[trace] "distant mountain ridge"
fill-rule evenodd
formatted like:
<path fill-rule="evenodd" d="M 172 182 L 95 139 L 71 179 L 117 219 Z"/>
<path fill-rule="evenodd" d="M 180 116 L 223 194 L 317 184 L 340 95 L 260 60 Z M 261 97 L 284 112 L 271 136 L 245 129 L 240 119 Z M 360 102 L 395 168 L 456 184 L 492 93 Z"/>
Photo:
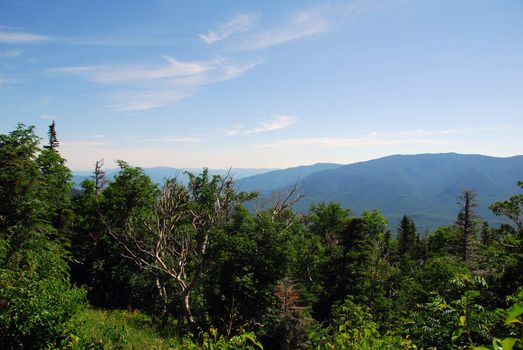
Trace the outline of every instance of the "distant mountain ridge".
<path fill-rule="evenodd" d="M 177 177 L 181 182 L 188 182 L 188 177 L 185 172 L 189 172 L 197 174 L 201 173 L 203 169 L 201 168 L 182 168 L 160 167 L 152 167 L 148 168 L 142 168 L 147 175 L 151 178 L 153 182 L 160 184 L 167 178 Z M 230 170 L 231 174 L 235 179 L 240 179 L 276 170 L 273 168 L 235 168 Z M 84 180 L 88 178 L 92 178 L 93 172 L 91 171 L 73 171 L 73 181 L 76 187 Z M 224 175 L 229 171 L 228 169 L 209 169 L 209 173 L 212 175 Z M 120 170 L 116 168 L 111 169 L 105 169 L 106 175 L 110 179 L 114 179 L 114 177 Z"/>
<path fill-rule="evenodd" d="M 379 210 L 389 221 L 390 227 L 394 230 L 401 217 L 406 214 L 413 218 L 419 230 L 432 229 L 454 223 L 458 210 L 457 197 L 463 189 L 474 189 L 478 195 L 478 203 L 477 214 L 494 225 L 501 223 L 501 219 L 492 215 L 488 207 L 493 202 L 506 199 L 511 195 L 518 192 L 517 181 L 523 180 L 523 155 L 504 158 L 479 155 L 469 155 L 453 153 L 436 154 L 394 155 L 372 160 L 345 165 L 332 163 L 321 163 L 284 169 L 232 169 L 231 172 L 237 180 L 238 188 L 244 191 L 258 191 L 262 197 L 268 197 L 273 191 L 284 191 L 297 183 L 305 196 L 294 208 L 300 212 L 306 212 L 311 204 L 322 202 L 336 202 L 358 214 L 365 210 Z M 200 173 L 203 169 L 179 169 L 163 167 L 144 168 L 144 172 L 156 183 L 161 183 L 165 178 L 177 176 L 182 181 L 188 181 L 184 171 Z M 74 180 L 77 184 L 91 175 L 87 172 L 74 172 Z M 228 170 L 210 169 L 212 175 L 224 175 Z M 113 178 L 118 169 L 107 170 L 108 177 Z"/>
<path fill-rule="evenodd" d="M 329 163 L 319 163 L 308 166 L 301 166 L 284 169 L 280 169 L 267 172 L 244 178 L 238 181 L 239 188 L 244 191 L 249 191 L 270 192 L 289 185 L 299 182 L 308 176 L 323 171 L 336 169 L 345 166 L 341 164 Z"/>
<path fill-rule="evenodd" d="M 505 199 L 518 191 L 517 180 L 523 180 L 523 156 L 503 158 L 478 155 L 467 155 L 452 153 L 439 154 L 395 155 L 368 161 L 314 171 L 299 179 L 300 188 L 306 195 L 296 206 L 297 211 L 306 211 L 310 204 L 326 201 L 338 202 L 358 214 L 365 210 L 377 209 L 389 220 L 391 227 L 395 228 L 402 215 L 406 214 L 413 217 L 420 231 L 454 223 L 458 210 L 457 197 L 463 189 L 475 189 L 479 205 L 477 212 L 481 217 L 494 224 L 499 224 L 502 220 L 493 216 L 488 208 L 491 203 Z M 247 190 L 257 190 L 264 194 L 274 191 L 283 191 L 296 182 L 299 178 L 284 177 L 286 170 L 278 170 L 243 179 L 242 183 L 248 183 Z M 270 178 L 287 179 L 287 183 L 277 187 L 269 186 L 278 182 Z M 288 174 L 294 173 L 296 168 L 291 168 Z M 308 170 L 315 170 L 314 165 Z M 255 179 L 258 185 L 254 184 Z"/>

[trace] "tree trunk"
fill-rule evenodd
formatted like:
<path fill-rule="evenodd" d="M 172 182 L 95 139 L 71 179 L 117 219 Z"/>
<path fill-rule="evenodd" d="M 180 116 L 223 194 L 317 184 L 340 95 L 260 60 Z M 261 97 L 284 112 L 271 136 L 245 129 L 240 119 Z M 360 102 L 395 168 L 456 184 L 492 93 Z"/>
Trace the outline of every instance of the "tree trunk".
<path fill-rule="evenodd" d="M 201 331 L 196 319 L 192 313 L 190 309 L 190 290 L 186 289 L 182 291 L 182 304 L 185 317 L 188 323 L 188 325 L 190 329 L 193 334 L 193 336 L 198 336 L 198 335 Z"/>
<path fill-rule="evenodd" d="M 159 276 L 156 276 L 156 286 L 161 305 L 160 308 L 160 313 L 163 326 L 167 323 L 168 319 L 168 299 L 166 289 L 164 285 L 162 283 Z"/>

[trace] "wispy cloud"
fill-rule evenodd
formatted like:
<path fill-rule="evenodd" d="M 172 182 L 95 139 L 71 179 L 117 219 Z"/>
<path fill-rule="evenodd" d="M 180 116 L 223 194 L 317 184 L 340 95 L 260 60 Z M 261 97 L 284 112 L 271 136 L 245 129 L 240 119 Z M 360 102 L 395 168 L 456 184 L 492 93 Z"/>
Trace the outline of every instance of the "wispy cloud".
<path fill-rule="evenodd" d="M 24 51 L 19 49 L 14 49 L 12 50 L 11 50 L 0 52 L 0 58 L 13 58 L 18 56 Z"/>
<path fill-rule="evenodd" d="M 251 30 L 258 16 L 251 14 L 238 13 L 234 16 L 227 22 L 220 25 L 214 30 L 210 30 L 207 34 L 200 34 L 199 37 L 204 41 L 210 44 L 226 39 L 230 36 L 235 33 L 239 33 L 246 32 Z"/>
<path fill-rule="evenodd" d="M 28 43 L 48 41 L 53 40 L 53 38 L 49 36 L 41 35 L 27 32 L 19 31 L 13 31 L 2 29 L 0 29 L 0 43 Z"/>
<path fill-rule="evenodd" d="M 121 111 L 132 111 L 153 109 L 184 99 L 196 93 L 201 87 L 237 78 L 260 63 L 252 62 L 244 64 L 234 64 L 222 59 L 218 59 L 206 61 L 181 61 L 169 56 L 162 56 L 164 60 L 163 64 L 151 65 L 138 65 L 134 64 L 114 65 L 103 65 L 64 67 L 49 69 L 48 73 L 56 75 L 65 75 L 74 76 L 97 83 L 119 87 L 119 91 L 112 91 L 110 109 Z"/>
<path fill-rule="evenodd" d="M 141 142 L 154 143 L 200 143 L 205 141 L 204 138 L 200 137 L 192 136 L 169 136 L 167 137 L 150 139 L 146 139 L 140 140 Z"/>
<path fill-rule="evenodd" d="M 40 115 L 40 118 L 46 120 L 55 120 L 60 119 L 56 116 L 50 115 L 44 114 L 46 115 Z"/>
<path fill-rule="evenodd" d="M 272 131 L 286 128 L 295 123 L 296 122 L 296 118 L 292 116 L 284 115 L 278 115 L 272 120 L 267 122 L 263 122 L 258 126 L 247 130 L 242 132 L 243 135 Z"/>
<path fill-rule="evenodd" d="M 294 14 L 267 30 L 253 34 L 245 39 L 240 46 L 244 49 L 249 50 L 255 50 L 267 48 L 318 34 L 327 32 L 342 24 L 346 23 L 356 16 L 371 7 L 374 1 L 368 0 L 357 0 L 335 3 L 330 3 L 299 12 Z"/>
<path fill-rule="evenodd" d="M 162 56 L 166 62 L 162 65 L 109 65 L 87 66 L 82 66 L 55 68 L 49 70 L 50 73 L 81 76 L 95 82 L 114 84 L 149 80 L 170 78 L 194 75 L 202 73 L 211 68 L 210 64 L 202 62 L 185 62 L 179 61 L 172 57 Z"/>
<path fill-rule="evenodd" d="M 358 146 L 383 146 L 407 144 L 441 144 L 449 142 L 447 136 L 458 134 L 475 133 L 485 133 L 497 130 L 503 130 L 513 128 L 519 126 L 497 126 L 493 127 L 461 129 L 433 130 L 431 131 L 425 130 L 414 130 L 395 132 L 380 132 L 372 131 L 365 135 L 354 137 L 324 137 L 294 138 L 281 140 L 274 142 L 258 144 L 254 146 L 255 148 L 276 149 L 306 149 L 312 147 L 335 147 Z"/>
<path fill-rule="evenodd" d="M 5 89 L 11 88 L 14 84 L 15 85 L 23 83 L 23 80 L 19 79 L 12 78 L 8 77 L 4 77 L 0 76 L 0 88 Z"/>

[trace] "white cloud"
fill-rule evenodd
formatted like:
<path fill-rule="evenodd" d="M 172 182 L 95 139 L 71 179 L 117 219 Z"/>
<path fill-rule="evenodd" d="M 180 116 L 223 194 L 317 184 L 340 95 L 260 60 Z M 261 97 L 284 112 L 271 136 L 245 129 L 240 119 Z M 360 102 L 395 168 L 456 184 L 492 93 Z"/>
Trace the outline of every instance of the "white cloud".
<path fill-rule="evenodd" d="M 40 115 L 40 118 L 46 120 L 55 120 L 60 119 L 56 116 L 50 115 Z"/>
<path fill-rule="evenodd" d="M 272 120 L 267 122 L 263 122 L 258 126 L 254 128 L 246 130 L 241 134 L 245 135 L 264 132 L 272 131 L 286 128 L 296 122 L 296 118 L 292 116 L 284 115 L 278 115 Z"/>
<path fill-rule="evenodd" d="M 91 138 L 100 139 L 101 139 L 105 137 L 103 134 L 95 134 L 91 136 L 93 137 Z"/>
<path fill-rule="evenodd" d="M 208 63 L 190 62 L 183 62 L 167 56 L 161 56 L 167 61 L 166 64 L 160 66 L 156 65 L 130 65 L 82 66 L 58 68 L 50 69 L 49 72 L 59 74 L 83 76 L 92 81 L 103 83 L 115 84 L 128 82 L 170 78 L 193 75 L 202 73 L 211 68 Z"/>
<path fill-rule="evenodd" d="M 0 58 L 13 58 L 18 56 L 24 51 L 19 49 L 14 49 L 12 50 L 11 50 L 0 52 Z"/>
<path fill-rule="evenodd" d="M 200 62 L 180 61 L 170 56 L 162 56 L 166 62 L 160 65 L 101 65 L 52 68 L 47 72 L 53 74 L 74 76 L 101 84 L 117 86 L 119 90 L 110 93 L 110 109 L 120 111 L 131 111 L 146 110 L 161 107 L 188 97 L 196 93 L 201 87 L 237 78 L 261 62 L 254 62 L 243 64 L 233 64 L 222 59 L 218 59 Z"/>
<path fill-rule="evenodd" d="M 402 144 L 430 144 L 441 143 L 441 141 L 434 140 L 412 139 L 380 139 L 373 136 L 365 136 L 367 137 L 343 138 L 330 137 L 318 138 L 300 138 L 288 139 L 270 143 L 255 145 L 256 148 L 287 149 L 302 149 L 312 147 L 335 147 L 358 146 L 386 146 Z"/>
<path fill-rule="evenodd" d="M 243 132 L 243 126 L 240 124 L 236 124 L 238 125 L 233 125 L 227 128 L 219 130 L 218 133 L 219 136 L 232 136 L 241 135 Z"/>
<path fill-rule="evenodd" d="M 286 139 L 274 142 L 254 145 L 255 148 L 276 149 L 282 150 L 297 149 L 304 149 L 314 147 L 329 147 L 366 146 L 370 147 L 375 146 L 385 146 L 409 144 L 444 144 L 449 142 L 449 136 L 454 134 L 477 133 L 486 133 L 497 130 L 502 130 L 515 128 L 520 126 L 498 126 L 494 127 L 459 129 L 435 130 L 432 131 L 418 130 L 401 131 L 388 133 L 373 131 L 365 135 L 354 137 L 319 137 Z"/>
<path fill-rule="evenodd" d="M 0 30 L 0 43 L 27 43 L 38 42 L 49 41 L 53 39 L 51 37 L 42 35 L 25 32 L 17 31 L 10 31 Z"/>
<path fill-rule="evenodd" d="M 249 50 L 255 50 L 262 49 L 282 44 L 303 38 L 327 32 L 340 25 L 346 23 L 359 14 L 372 6 L 373 0 L 356 0 L 352 1 L 325 4 L 307 10 L 296 13 L 273 27 L 273 28 L 254 34 L 246 38 L 240 46 L 244 49 Z"/>
<path fill-rule="evenodd" d="M 240 13 L 232 17 L 229 21 L 218 26 L 215 30 L 211 30 L 206 34 L 200 34 L 199 37 L 204 41 L 210 44 L 226 39 L 231 35 L 235 33 L 239 33 L 246 32 L 251 30 L 255 21 L 256 21 L 257 17 L 256 15 Z"/>
<path fill-rule="evenodd" d="M 204 142 L 204 139 L 200 137 L 192 136 L 169 136 L 167 137 L 161 138 L 147 139 L 141 140 L 142 142 L 153 143 L 199 143 Z"/>
<path fill-rule="evenodd" d="M 19 79 L 12 78 L 6 77 L 1 77 L 0 75 L 0 88 L 4 88 L 6 89 L 10 88 L 14 85 L 23 83 L 23 81 Z"/>

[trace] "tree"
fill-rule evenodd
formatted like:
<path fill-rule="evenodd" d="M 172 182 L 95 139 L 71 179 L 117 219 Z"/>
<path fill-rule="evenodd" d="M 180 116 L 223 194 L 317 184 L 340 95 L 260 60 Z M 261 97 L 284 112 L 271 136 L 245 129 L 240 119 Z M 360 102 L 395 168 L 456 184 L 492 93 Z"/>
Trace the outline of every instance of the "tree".
<path fill-rule="evenodd" d="M 109 183 L 109 181 L 106 177 L 106 173 L 102 168 L 104 164 L 104 160 L 102 158 L 101 160 L 95 162 L 95 168 L 93 177 L 95 182 L 96 195 L 99 196 L 107 183 Z"/>
<path fill-rule="evenodd" d="M 5 348 L 58 348 L 62 340 L 68 335 L 68 323 L 77 308 L 83 304 L 84 292 L 71 286 L 67 262 L 66 242 L 64 213 L 68 207 L 70 170 L 65 167 L 63 160 L 56 151 L 47 149 L 41 150 L 38 146 L 39 139 L 34 133 L 34 128 L 19 124 L 17 129 L 6 135 L 0 135 L 0 217 L 0 347 Z"/>
<path fill-rule="evenodd" d="M 505 201 L 499 201 L 494 203 L 489 207 L 495 215 L 504 217 L 514 224 L 519 233 L 520 238 L 523 238 L 523 194 L 515 194 Z M 519 181 L 518 186 L 523 189 L 523 181 Z"/>
<path fill-rule="evenodd" d="M 398 253 L 400 257 L 409 259 L 413 257 L 416 253 L 418 237 L 416 231 L 416 227 L 413 221 L 405 214 L 402 218 L 398 227 L 397 235 L 398 245 Z"/>
<path fill-rule="evenodd" d="M 59 141 L 58 141 L 55 127 L 55 123 L 54 120 L 50 126 L 49 125 L 48 138 L 48 145 L 45 145 L 44 148 L 51 150 L 55 150 L 59 145 Z"/>
<path fill-rule="evenodd" d="M 133 167 L 122 161 L 118 161 L 120 170 L 115 179 L 101 194 L 97 195 L 95 182 L 91 180 L 83 181 L 83 194 L 74 199 L 77 216 L 74 238 L 79 254 L 83 249 L 88 255 L 77 258 L 86 264 L 80 267 L 75 276 L 83 282 L 88 276 L 90 288 L 89 295 L 90 301 L 97 306 L 113 308 L 122 308 L 129 307 L 145 309 L 153 306 L 153 299 L 147 290 L 154 290 L 154 273 L 136 268 L 133 261 L 121 258 L 125 253 L 125 249 L 111 235 L 123 236 L 126 229 L 131 223 L 144 221 L 151 216 L 159 191 L 158 187 L 144 174 L 142 169 Z M 136 230 L 144 232 L 141 227 Z"/>
<path fill-rule="evenodd" d="M 458 244 L 458 253 L 463 261 L 469 261 L 471 254 L 471 247 L 476 237 L 475 238 L 476 231 L 475 231 L 477 216 L 474 211 L 474 208 L 477 207 L 476 193 L 472 190 L 463 190 L 461 195 L 458 198 L 461 209 L 457 216 L 456 223 L 457 226 L 460 230 L 460 238 Z"/>
<path fill-rule="evenodd" d="M 191 294 L 201 275 L 208 261 L 207 247 L 216 230 L 231 217 L 234 207 L 240 202 L 251 197 L 246 194 L 237 192 L 231 175 L 209 177 L 208 170 L 204 169 L 203 173 L 198 176 L 189 173 L 189 183 L 187 187 L 181 184 L 175 179 L 166 180 L 152 208 L 142 216 L 132 215 L 126 218 L 122 226 L 124 230 L 119 230 L 108 222 L 107 226 L 110 235 L 124 248 L 123 256 L 132 260 L 142 268 L 156 270 L 175 281 L 181 295 L 181 306 L 189 326 L 194 335 L 201 331 L 200 325 L 191 309 Z"/>

